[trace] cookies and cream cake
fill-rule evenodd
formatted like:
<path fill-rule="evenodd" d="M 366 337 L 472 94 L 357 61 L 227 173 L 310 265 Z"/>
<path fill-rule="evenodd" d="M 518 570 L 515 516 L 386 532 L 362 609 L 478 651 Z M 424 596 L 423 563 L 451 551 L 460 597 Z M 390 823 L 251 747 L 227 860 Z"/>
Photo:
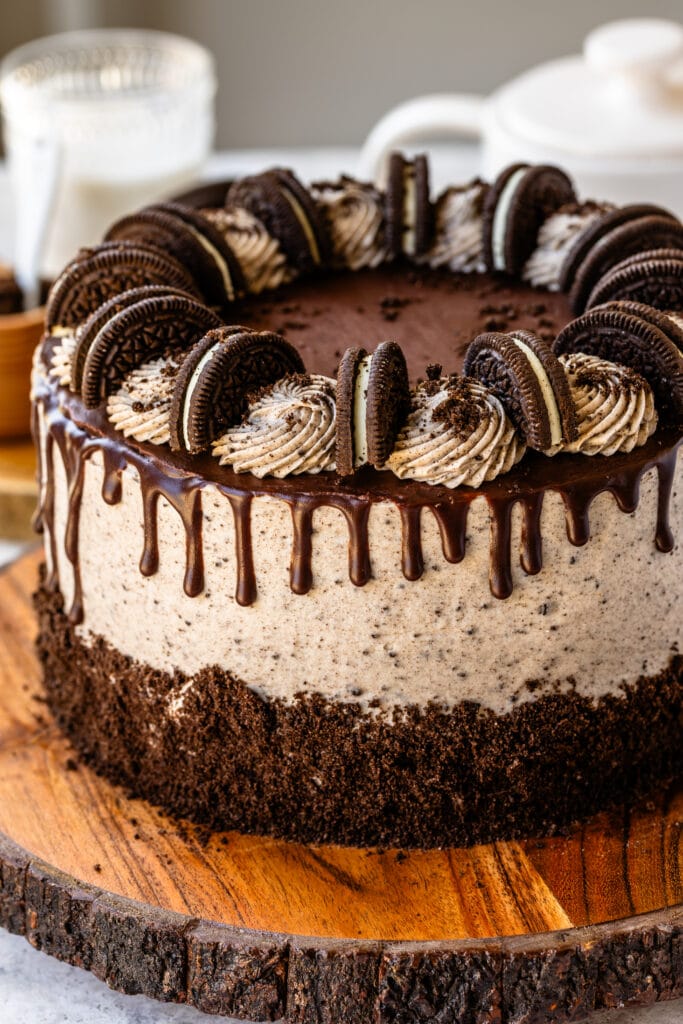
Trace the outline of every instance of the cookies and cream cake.
<path fill-rule="evenodd" d="M 79 253 L 52 287 L 43 342 L 36 353 L 33 398 L 46 562 L 37 600 L 44 679 L 51 708 L 83 759 L 129 790 L 214 829 L 233 828 L 313 842 L 434 846 L 550 832 L 677 775 L 683 766 L 682 481 L 678 452 L 683 431 L 683 227 L 667 210 L 581 201 L 558 168 L 515 165 L 490 186 L 479 180 L 430 196 L 427 161 L 393 156 L 385 190 L 348 178 L 306 186 L 281 168 L 232 183 L 220 208 L 158 204 L 115 223 L 102 244 Z"/>

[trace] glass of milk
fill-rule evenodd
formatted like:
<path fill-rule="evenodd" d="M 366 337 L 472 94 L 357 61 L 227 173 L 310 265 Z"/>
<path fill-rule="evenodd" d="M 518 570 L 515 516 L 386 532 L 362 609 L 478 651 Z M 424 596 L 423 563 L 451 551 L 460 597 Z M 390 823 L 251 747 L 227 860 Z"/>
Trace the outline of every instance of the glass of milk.
<path fill-rule="evenodd" d="M 189 39 L 154 31 L 122 30 L 91 30 L 64 33 L 38 40 L 12 51 L 0 65 L 0 91 L 7 156 L 15 206 L 15 262 L 18 280 L 30 291 L 40 277 L 53 279 L 80 246 L 97 242 L 113 220 L 139 206 L 177 191 L 197 177 L 212 145 L 215 125 L 213 105 L 216 83 L 213 58 L 207 50 Z"/>

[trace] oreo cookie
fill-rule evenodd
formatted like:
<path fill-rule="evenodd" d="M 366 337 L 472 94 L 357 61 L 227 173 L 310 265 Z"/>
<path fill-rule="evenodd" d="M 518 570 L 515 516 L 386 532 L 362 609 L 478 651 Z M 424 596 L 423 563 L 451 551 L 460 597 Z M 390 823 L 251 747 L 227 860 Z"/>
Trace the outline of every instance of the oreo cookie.
<path fill-rule="evenodd" d="M 599 281 L 604 275 L 627 257 L 650 250 L 663 248 L 679 250 L 683 248 L 683 224 L 667 215 L 649 215 L 630 220 L 602 234 L 594 243 L 578 266 L 569 291 L 569 300 L 572 309 L 577 315 L 585 310 L 590 295 Z"/>
<path fill-rule="evenodd" d="M 257 332 L 245 327 L 224 325 L 205 334 L 193 347 L 184 360 L 176 380 L 170 415 L 171 448 L 196 453 L 204 450 L 230 426 L 239 423 L 248 406 L 248 396 L 287 375 L 306 372 L 299 352 L 282 337 L 271 332 Z"/>
<path fill-rule="evenodd" d="M 488 192 L 484 204 L 482 219 L 482 233 L 483 253 L 486 269 L 518 276 L 535 246 L 539 229 L 545 220 L 560 207 L 577 201 L 573 183 L 563 171 L 552 165 L 530 165 L 519 163 L 508 167 L 500 173 Z"/>
<path fill-rule="evenodd" d="M 659 249 L 639 253 L 619 262 L 600 278 L 588 297 L 586 308 L 590 309 L 606 302 L 625 300 L 643 304 L 661 310 L 683 310 L 683 251 L 674 249 Z"/>
<path fill-rule="evenodd" d="M 224 205 L 228 190 L 232 184 L 234 179 L 223 179 L 197 185 L 172 196 L 170 202 L 194 209 L 199 210 L 211 208 L 219 208 Z"/>
<path fill-rule="evenodd" d="M 96 340 L 99 333 L 116 314 L 144 299 L 165 295 L 178 296 L 194 301 L 194 296 L 187 292 L 164 285 L 149 285 L 128 290 L 116 295 L 98 307 L 76 331 L 76 344 L 72 359 L 71 374 L 71 387 L 76 392 L 81 392 L 84 367 L 88 352 Z"/>
<path fill-rule="evenodd" d="M 558 280 L 560 290 L 566 293 L 570 290 L 580 266 L 595 244 L 605 235 L 614 229 L 632 221 L 649 216 L 665 217 L 674 221 L 678 218 L 667 210 L 654 204 L 630 204 L 605 211 L 602 215 L 591 221 L 575 240 L 568 252 L 560 269 Z"/>
<path fill-rule="evenodd" d="M 117 244 L 107 243 L 81 251 L 64 269 L 51 288 L 46 307 L 46 329 L 49 333 L 57 327 L 78 327 L 104 302 L 124 291 L 153 284 L 164 285 L 194 294 L 196 290 L 193 280 L 183 266 L 171 256 L 148 245 Z"/>
<path fill-rule="evenodd" d="M 683 415 L 683 356 L 668 331 L 661 330 L 650 315 L 646 318 L 618 308 L 604 306 L 589 311 L 569 323 L 556 338 L 554 350 L 557 355 L 582 352 L 630 367 L 647 380 L 653 391 L 660 411 L 671 410 L 677 418 Z"/>
<path fill-rule="evenodd" d="M 394 342 L 383 342 L 371 355 L 361 348 L 346 349 L 337 372 L 337 409 L 336 464 L 338 475 L 345 476 L 352 475 L 357 468 L 367 463 L 379 469 L 385 464 L 393 449 L 397 435 L 410 410 L 410 391 L 406 361 L 400 346 Z"/>
<path fill-rule="evenodd" d="M 310 273 L 331 263 L 332 248 L 325 221 L 309 192 L 289 169 L 277 168 L 258 175 L 246 177 L 234 182 L 227 193 L 226 206 L 242 206 L 263 223 L 271 236 L 278 240 L 283 251 L 292 265 L 302 273 Z"/>
<path fill-rule="evenodd" d="M 198 212 L 180 204 L 162 203 L 148 206 L 115 222 L 107 231 L 106 241 L 145 241 L 172 255 L 188 269 L 195 283 L 195 288 L 208 304 L 223 307 L 246 291 L 238 260 L 223 237 L 211 223 Z"/>
<path fill-rule="evenodd" d="M 390 257 L 398 258 L 402 255 L 413 257 L 423 256 L 431 248 L 434 226 L 434 209 L 430 199 L 429 168 L 427 157 L 421 154 L 408 161 L 401 153 L 392 153 L 389 159 L 387 185 L 385 195 L 385 216 L 387 245 Z"/>
<path fill-rule="evenodd" d="M 618 310 L 640 318 L 655 326 L 675 344 L 679 351 L 683 356 L 683 321 L 678 322 L 667 312 L 661 311 L 647 304 L 626 300 L 619 300 L 609 302 L 598 308 Z"/>
<path fill-rule="evenodd" d="M 86 354 L 82 374 L 81 394 L 86 407 L 96 407 L 119 385 L 127 373 L 149 360 L 162 355 L 169 350 L 187 349 L 207 331 L 220 325 L 221 321 L 212 309 L 183 295 L 166 295 L 143 299 L 115 313 L 96 335 Z"/>
<path fill-rule="evenodd" d="M 561 443 L 573 441 L 578 433 L 575 408 L 564 369 L 550 347 L 530 331 L 520 330 L 505 334 L 492 332 L 479 335 L 469 346 L 465 356 L 464 373 L 481 381 L 499 397 L 511 419 L 530 447 L 542 451 L 547 450 Z"/>

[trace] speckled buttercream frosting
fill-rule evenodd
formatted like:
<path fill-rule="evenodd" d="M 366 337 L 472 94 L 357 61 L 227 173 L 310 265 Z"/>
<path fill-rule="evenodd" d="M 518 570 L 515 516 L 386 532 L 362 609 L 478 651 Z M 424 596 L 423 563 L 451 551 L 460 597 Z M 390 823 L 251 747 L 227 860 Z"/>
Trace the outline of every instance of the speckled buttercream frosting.
<path fill-rule="evenodd" d="M 81 251 L 64 271 L 48 303 L 48 329 L 34 363 L 33 414 L 41 484 L 38 523 L 45 536 L 46 567 L 37 598 L 45 686 L 55 715 L 87 762 L 131 790 L 212 828 L 235 828 L 307 841 L 416 846 L 470 843 L 517 835 L 549 834 L 605 805 L 642 793 L 680 770 L 683 700 L 681 597 L 683 492 L 679 453 L 683 419 L 683 303 L 671 274 L 661 309 L 636 294 L 573 315 L 565 293 L 579 273 L 595 273 L 595 252 L 618 215 L 611 205 L 577 200 L 567 177 L 554 169 L 515 167 L 490 184 L 477 181 L 430 196 L 427 161 L 395 159 L 386 191 L 347 177 L 306 187 L 282 167 L 232 184 L 224 206 L 194 212 L 162 203 L 116 225 L 106 248 Z M 664 215 L 668 245 L 676 245 L 677 221 Z M 153 288 L 140 283 L 140 264 L 154 268 Z"/>

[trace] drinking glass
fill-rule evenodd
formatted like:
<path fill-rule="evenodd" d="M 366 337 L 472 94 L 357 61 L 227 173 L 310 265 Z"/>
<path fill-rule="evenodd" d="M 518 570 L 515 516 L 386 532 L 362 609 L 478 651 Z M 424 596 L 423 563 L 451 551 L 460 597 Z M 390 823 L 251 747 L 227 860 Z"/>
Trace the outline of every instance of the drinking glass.
<path fill-rule="evenodd" d="M 0 65 L 0 92 L 7 154 L 15 207 L 15 263 L 18 279 L 25 289 L 35 289 L 38 277 L 54 278 L 79 246 L 97 242 L 111 221 L 141 205 L 174 192 L 195 179 L 212 146 L 214 131 L 215 70 L 212 55 L 196 42 L 163 32 L 128 30 L 88 30 L 60 34 L 34 41 L 11 52 Z"/>

